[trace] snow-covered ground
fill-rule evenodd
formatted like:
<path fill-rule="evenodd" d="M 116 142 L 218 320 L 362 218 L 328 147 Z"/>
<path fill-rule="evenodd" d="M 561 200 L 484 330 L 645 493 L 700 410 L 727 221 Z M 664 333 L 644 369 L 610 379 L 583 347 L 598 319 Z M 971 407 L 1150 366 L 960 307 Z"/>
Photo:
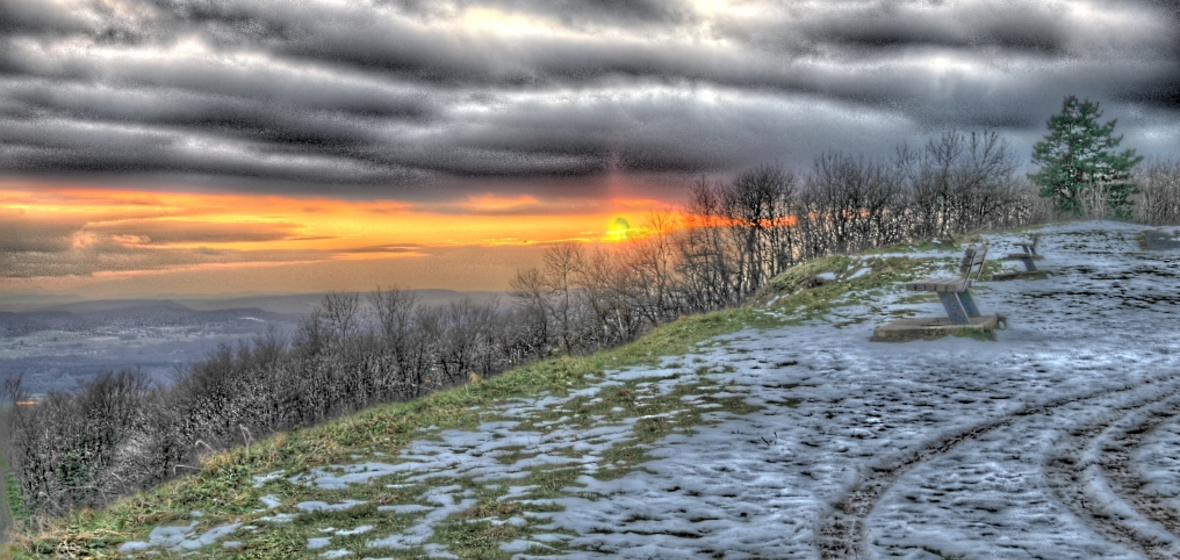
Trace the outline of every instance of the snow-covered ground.
<path fill-rule="evenodd" d="M 519 557 L 638 558 L 979 558 L 1177 558 L 1180 550 L 1180 251 L 1143 251 L 1136 242 L 1144 227 L 1091 221 L 1042 229 L 1040 267 L 1053 272 L 1047 279 L 983 283 L 973 290 L 982 312 L 1007 315 L 1008 325 L 992 342 L 957 337 L 905 343 L 870 343 L 871 330 L 901 308 L 942 316 L 940 304 L 905 304 L 900 289 L 863 306 L 838 308 L 828 320 L 767 331 L 744 331 L 703 344 L 691 356 L 666 358 L 662 367 L 608 372 L 598 384 L 561 398 L 547 394 L 496 408 L 499 419 L 472 431 L 447 430 L 416 442 L 397 455 L 267 483 L 339 488 L 344 502 L 350 485 L 463 478 L 504 491 L 503 498 L 521 503 L 526 513 L 501 522 L 529 528 L 529 535 L 501 546 Z M 530 418 L 638 379 L 639 399 L 692 389 L 679 398 L 704 413 L 705 424 L 643 445 L 651 459 L 638 469 L 601 460 L 610 447 L 634 441 L 633 429 L 642 418 L 601 417 L 592 431 L 575 430 L 569 416 L 541 423 Z M 411 504 L 384 506 L 389 514 L 416 515 L 416 522 L 399 535 L 368 531 L 372 548 L 419 549 L 435 557 L 452 554 L 431 538 L 435 524 L 475 503 L 460 485 L 435 487 Z M 532 499 L 533 488 L 513 483 L 540 468 L 580 469 L 577 482 L 551 503 Z M 329 557 L 350 557 L 327 532 L 308 546 Z M 986 236 L 994 257 L 1015 250 L 1013 235 Z M 716 402 L 738 397 L 755 412 L 729 413 Z M 204 539 L 167 530 L 158 546 Z M 599 475 L 626 467 L 622 477 Z M 145 548 L 149 543 L 129 543 L 127 551 Z"/>

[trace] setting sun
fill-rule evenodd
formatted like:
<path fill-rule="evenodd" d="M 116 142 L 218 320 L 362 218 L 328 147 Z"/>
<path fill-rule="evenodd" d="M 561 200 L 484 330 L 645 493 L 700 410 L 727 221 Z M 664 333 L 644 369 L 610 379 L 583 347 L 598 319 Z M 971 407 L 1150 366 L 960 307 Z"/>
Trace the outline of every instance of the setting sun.
<path fill-rule="evenodd" d="M 0 216 L 18 228 L 8 242 L 41 248 L 13 266 L 1 283 L 3 289 L 84 289 L 91 284 L 151 277 L 163 290 L 246 291 L 259 288 L 245 284 L 262 281 L 266 289 L 308 290 L 332 286 L 331 280 L 309 285 L 310 269 L 334 266 L 340 271 L 331 277 L 349 279 L 350 287 L 359 288 L 393 280 L 427 286 L 501 287 L 516 267 L 530 264 L 520 252 L 505 252 L 506 247 L 537 248 L 556 242 L 615 242 L 633 238 L 644 230 L 632 226 L 656 201 L 616 198 L 589 203 L 524 194 L 483 193 L 447 201 L 420 203 L 395 200 L 348 200 L 325 197 L 137 191 L 49 185 L 32 188 L 0 188 Z M 475 247 L 493 251 L 478 258 L 492 267 L 490 271 L 457 273 L 449 268 L 470 263 L 461 259 L 447 265 L 446 260 Z M 264 270 L 270 270 L 273 278 L 266 282 Z M 178 279 L 165 287 L 171 274 Z M 217 276 L 222 281 L 200 281 Z"/>

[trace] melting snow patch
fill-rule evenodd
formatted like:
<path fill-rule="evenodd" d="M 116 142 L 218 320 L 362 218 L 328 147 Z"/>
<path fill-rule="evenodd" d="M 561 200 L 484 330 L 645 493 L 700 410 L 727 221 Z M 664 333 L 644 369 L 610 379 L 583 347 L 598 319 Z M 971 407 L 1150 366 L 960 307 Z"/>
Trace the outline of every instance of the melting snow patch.
<path fill-rule="evenodd" d="M 346 499 L 342 503 L 333 505 L 320 501 L 309 501 L 297 503 L 296 508 L 304 512 L 333 512 L 346 510 L 368 503 L 365 501 Z"/>
<path fill-rule="evenodd" d="M 152 546 L 150 543 L 141 541 L 129 541 L 120 545 L 117 549 L 119 553 L 125 554 L 139 551 L 147 549 Z"/>
<path fill-rule="evenodd" d="M 866 275 L 872 272 L 872 268 L 865 267 L 867 268 L 862 268 L 858 270 L 853 274 L 847 277 L 849 279 L 853 279 L 861 277 Z"/>
<path fill-rule="evenodd" d="M 430 558 L 458 559 L 459 557 L 449 552 L 446 546 L 440 544 L 433 543 L 422 546 Z"/>
<path fill-rule="evenodd" d="M 186 526 L 157 527 L 152 530 L 147 542 L 135 541 L 124 543 L 118 548 L 119 552 L 131 552 L 153 547 L 165 548 L 172 551 L 189 550 L 194 550 L 214 543 L 223 537 L 235 531 L 242 524 L 232 523 L 216 527 L 198 536 L 194 532 L 197 522 L 195 521 Z"/>
<path fill-rule="evenodd" d="M 293 484 L 316 487 L 331 490 L 343 490 L 354 484 L 363 484 L 368 483 L 375 478 L 412 470 L 421 465 L 411 463 L 405 463 L 394 465 L 377 462 L 367 462 L 342 466 L 331 469 L 317 468 L 312 470 L 308 473 L 294 476 L 287 480 Z"/>
<path fill-rule="evenodd" d="M 275 471 L 265 475 L 253 477 L 254 481 L 253 488 L 261 488 L 267 482 L 281 478 L 284 474 L 283 471 Z"/>
<path fill-rule="evenodd" d="M 371 525 L 362 525 L 350 530 L 338 530 L 334 533 L 339 536 L 346 536 L 351 535 L 362 534 L 371 531 L 374 527 Z"/>
<path fill-rule="evenodd" d="M 455 505 L 448 494 L 446 499 L 442 499 L 440 495 L 433 496 L 437 503 L 444 503 L 443 507 L 436 508 L 421 519 L 414 525 L 406 529 L 403 533 L 391 535 L 387 537 L 370 541 L 367 546 L 378 548 L 407 549 L 411 547 L 421 545 L 434 534 L 433 526 L 453 514 L 464 511 L 474 506 L 478 502 L 473 499 L 465 499 Z"/>
<path fill-rule="evenodd" d="M 287 513 L 282 513 L 271 516 L 267 516 L 256 519 L 256 521 L 262 521 L 281 524 L 282 523 L 288 523 L 294 520 L 296 516 L 295 514 Z"/>
<path fill-rule="evenodd" d="M 406 504 L 405 505 L 379 506 L 377 508 L 379 512 L 387 512 L 397 514 L 417 513 L 418 512 L 436 509 L 431 507 L 417 504 Z"/>
<path fill-rule="evenodd" d="M 526 540 L 517 539 L 509 542 L 501 542 L 499 546 L 500 549 L 505 552 L 522 552 L 535 546 L 539 546 L 549 548 L 548 546 L 537 542 Z"/>

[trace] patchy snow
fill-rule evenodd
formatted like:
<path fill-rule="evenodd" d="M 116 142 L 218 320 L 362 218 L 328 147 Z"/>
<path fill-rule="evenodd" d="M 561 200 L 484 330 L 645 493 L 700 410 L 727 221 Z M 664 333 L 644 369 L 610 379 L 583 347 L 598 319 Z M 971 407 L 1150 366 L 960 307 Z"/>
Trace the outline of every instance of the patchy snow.
<path fill-rule="evenodd" d="M 283 479 L 287 483 L 346 493 L 354 484 L 447 482 L 401 504 L 378 506 L 379 514 L 412 516 L 408 530 L 373 537 L 366 546 L 416 550 L 432 557 L 456 557 L 444 545 L 428 542 L 438 525 L 476 505 L 472 492 L 450 482 L 462 478 L 519 505 L 524 513 L 497 521 L 522 532 L 500 546 L 517 557 L 640 558 L 995 558 L 1114 559 L 1173 558 L 1180 548 L 1180 299 L 1180 251 L 1142 251 L 1137 241 L 1147 228 L 1105 221 L 1043 227 L 1039 251 L 1048 279 L 980 283 L 972 291 L 983 313 L 1006 314 L 1009 325 L 990 342 L 958 337 L 903 343 L 869 343 L 872 328 L 902 313 L 942 316 L 940 303 L 903 303 L 911 295 L 899 287 L 884 295 L 849 297 L 858 304 L 834 309 L 829 317 L 800 326 L 734 333 L 701 345 L 689 356 L 664 358 L 659 366 L 607 372 L 600 382 L 567 395 L 515 399 L 487 411 L 506 420 L 485 422 L 475 430 L 436 430 L 383 461 L 337 466 Z M 628 418 L 595 416 L 588 431 L 568 406 L 575 399 L 598 399 L 604 388 L 632 382 L 637 404 L 682 389 L 681 406 L 701 411 L 705 424 L 640 446 L 634 429 L 643 419 L 677 418 L 678 411 Z M 556 499 L 536 495 L 537 487 L 518 480 L 548 469 L 573 469 L 577 475 Z M 602 459 L 618 445 L 637 445 L 652 459 L 636 466 Z M 993 255 L 1016 249 L 1017 235 L 987 235 Z M 900 256 L 940 259 L 948 273 L 957 268 L 958 254 L 931 251 Z M 729 413 L 715 401 L 735 397 L 756 410 L 746 414 Z"/>
<path fill-rule="evenodd" d="M 329 512 L 344 511 L 366 503 L 365 501 L 347 499 L 338 504 L 331 504 L 321 501 L 311 501 L 301 502 L 296 505 L 297 509 L 302 512 Z"/>
<path fill-rule="evenodd" d="M 252 477 L 254 478 L 253 488 L 260 488 L 270 481 L 279 479 L 283 477 L 283 471 L 275 471 L 265 475 Z"/>
<path fill-rule="evenodd" d="M 194 521 L 186 526 L 164 526 L 154 528 L 149 535 L 149 541 L 132 541 L 124 543 L 118 549 L 120 553 L 128 553 L 140 551 L 153 547 L 165 548 L 172 551 L 195 550 L 215 543 L 237 530 L 241 523 L 232 523 L 218 526 L 198 535 L 195 531 L 198 523 Z"/>
<path fill-rule="evenodd" d="M 274 509 L 280 506 L 282 502 L 276 497 L 272 495 L 267 495 L 259 498 L 259 500 L 263 502 L 267 509 Z"/>
<path fill-rule="evenodd" d="M 859 278 L 868 274 L 872 272 L 872 267 L 866 267 L 858 270 L 852 274 L 847 277 L 848 280 Z"/>
<path fill-rule="evenodd" d="M 374 527 L 371 525 L 363 525 L 353 529 L 345 530 L 343 529 L 335 531 L 335 535 L 342 536 L 361 534 L 371 531 Z"/>
<path fill-rule="evenodd" d="M 269 522 L 271 523 L 280 524 L 292 522 L 296 518 L 296 514 L 290 513 L 281 513 L 276 515 L 260 517 L 255 520 L 258 521 Z"/>

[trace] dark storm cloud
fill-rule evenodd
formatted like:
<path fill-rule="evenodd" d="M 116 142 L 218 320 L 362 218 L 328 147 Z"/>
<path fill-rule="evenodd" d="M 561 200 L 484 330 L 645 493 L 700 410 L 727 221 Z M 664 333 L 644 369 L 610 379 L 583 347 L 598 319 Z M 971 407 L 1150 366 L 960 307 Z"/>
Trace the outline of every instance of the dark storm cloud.
<path fill-rule="evenodd" d="M 103 234 L 87 231 L 78 231 L 66 238 L 46 238 L 51 244 L 45 247 L 28 244 L 17 246 L 0 241 L 0 279 L 75 276 L 84 277 L 102 273 L 165 270 L 188 266 L 233 265 L 243 263 L 277 263 L 301 261 L 308 262 L 329 260 L 333 253 L 316 250 L 280 250 L 246 251 L 204 247 L 184 248 L 156 247 L 139 243 L 124 236 Z"/>
<path fill-rule="evenodd" d="M 1064 95 L 1076 94 L 1107 102 L 1130 139 L 1180 118 L 1180 28 L 1174 4 L 1159 1 L 1070 0 L 1050 3 L 1013 0 L 802 0 L 793 2 L 686 0 L 460 0 L 449 2 L 410 0 L 65 0 L 57 2 L 0 1 L 0 172 L 29 175 L 78 175 L 306 192 L 362 192 L 447 198 L 447 186 L 478 178 L 566 179 L 622 172 L 729 172 L 764 161 L 804 162 L 823 149 L 882 151 L 948 127 L 995 127 L 1024 140 L 1057 110 Z M 1138 106 L 1151 107 L 1151 122 L 1135 116 Z"/>
<path fill-rule="evenodd" d="M 128 247 L 109 240 L 88 246 L 72 248 L 68 251 L 51 253 L 0 253 L 0 278 L 27 278 L 73 276 L 84 277 L 102 273 L 135 272 L 174 269 L 187 266 L 230 265 L 242 263 L 253 263 L 305 261 L 324 261 L 331 256 L 319 251 L 296 251 L 244 252 L 203 248 L 183 249 L 149 249 Z"/>
<path fill-rule="evenodd" d="M 686 4 L 661 0 L 518 0 L 466 1 L 447 3 L 418 0 L 379 0 L 374 4 L 395 7 L 401 12 L 427 18 L 453 17 L 462 8 L 489 6 L 503 10 L 551 16 L 568 26 L 574 26 L 606 21 L 615 24 L 648 25 L 655 23 L 679 23 L 691 18 L 693 11 Z"/>
<path fill-rule="evenodd" d="M 1060 17 L 1061 6 L 1045 3 L 977 3 L 964 2 L 959 4 L 882 2 L 878 3 L 863 3 L 834 12 L 818 14 L 798 28 L 811 44 L 846 44 L 873 49 L 881 47 L 901 47 L 917 45 L 932 45 L 956 48 L 977 48 L 988 45 L 1016 51 L 1029 50 L 1033 51 L 1060 52 L 1066 49 L 1069 31 Z"/>
<path fill-rule="evenodd" d="M 288 223 L 224 223 L 178 219 L 157 220 L 147 219 L 127 219 L 109 222 L 88 218 L 49 220 L 31 213 L 0 210 L 0 278 L 25 278 L 45 276 L 89 276 L 96 273 L 147 270 L 162 270 L 180 266 L 264 262 L 311 261 L 331 259 L 331 253 L 317 250 L 266 250 L 242 251 L 201 247 L 174 247 L 181 245 L 308 240 L 292 234 L 299 226 Z"/>
<path fill-rule="evenodd" d="M 66 251 L 71 247 L 73 234 L 81 227 L 81 223 L 64 222 L 54 223 L 25 214 L 0 211 L 0 255 L 11 253 L 56 253 Z"/>
<path fill-rule="evenodd" d="M 0 0 L 0 33 L 7 35 L 22 33 L 47 34 L 65 34 L 88 31 L 93 27 L 82 17 L 65 6 L 52 3 L 35 3 L 24 0 Z"/>

